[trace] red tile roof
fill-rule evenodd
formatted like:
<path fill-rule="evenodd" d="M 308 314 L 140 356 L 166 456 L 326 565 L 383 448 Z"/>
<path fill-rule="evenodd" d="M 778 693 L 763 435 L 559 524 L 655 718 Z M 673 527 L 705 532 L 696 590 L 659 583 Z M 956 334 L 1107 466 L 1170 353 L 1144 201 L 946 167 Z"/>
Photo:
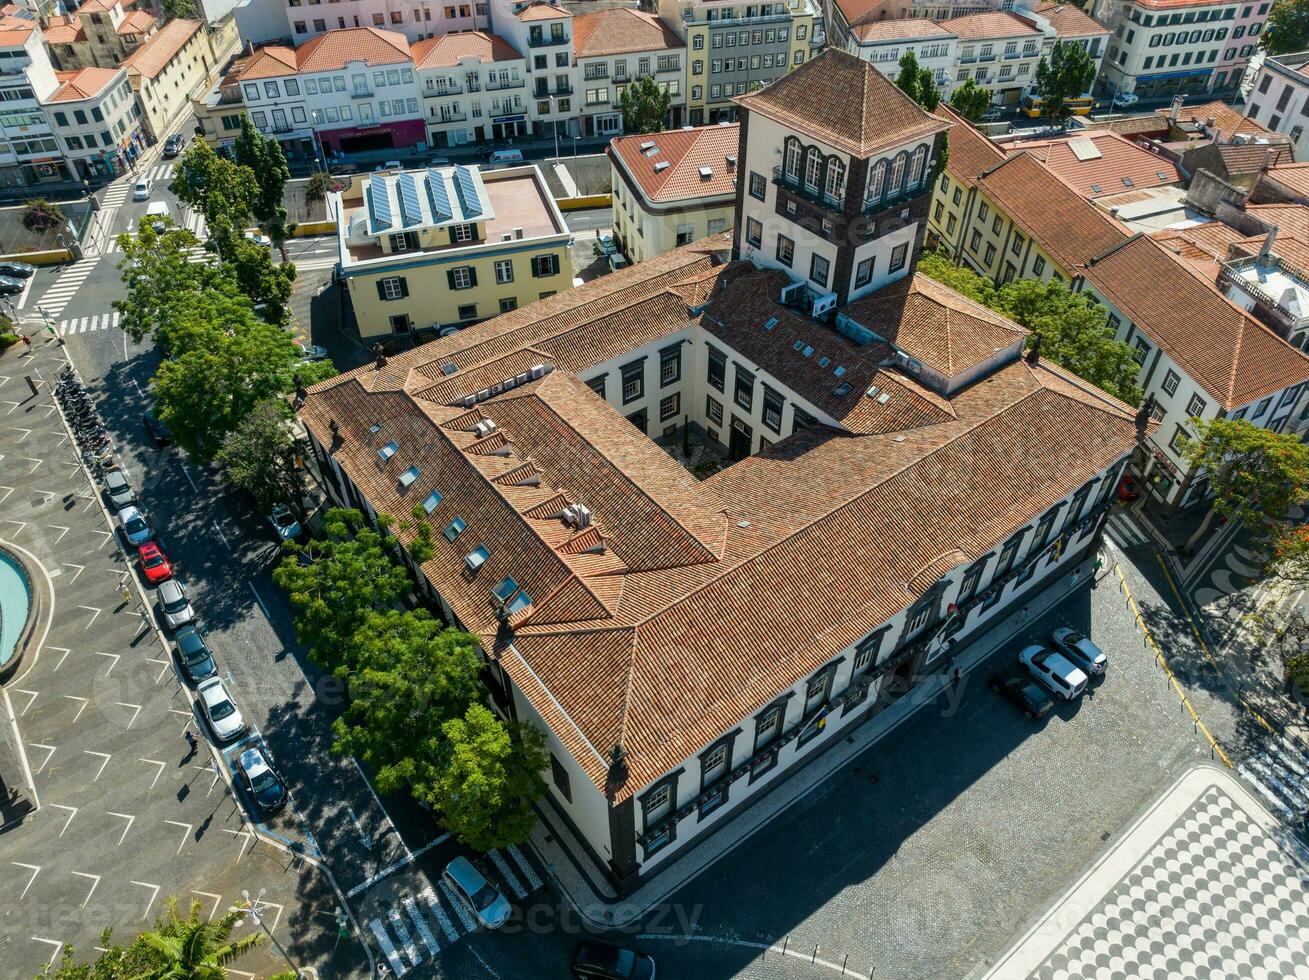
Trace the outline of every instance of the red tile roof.
<path fill-rule="evenodd" d="M 257 50 L 252 54 L 234 63 L 225 76 L 226 81 L 240 81 L 279 77 L 298 73 L 298 61 L 296 51 L 288 47 L 277 45 L 271 45 Z"/>
<path fill-rule="evenodd" d="M 85 30 L 79 18 L 74 15 L 68 15 L 62 18 L 58 17 L 52 18 L 50 23 L 42 31 L 43 37 L 48 44 L 72 44 L 85 40 Z M 4 42 L 0 41 L 0 46 L 5 46 Z"/>
<path fill-rule="evenodd" d="M 1305 200 L 1309 200 L 1309 162 L 1304 163 L 1283 163 L 1268 169 L 1259 179 L 1260 183 L 1270 182 L 1283 188 L 1291 194 Z"/>
<path fill-rule="evenodd" d="M 1040 36 L 1041 32 L 1030 22 L 1012 13 L 1006 12 L 994 11 L 966 15 L 939 22 L 940 26 L 958 36 L 963 41 L 981 40 L 1023 36 L 1027 35 Z"/>
<path fill-rule="evenodd" d="M 684 49 L 685 43 L 657 16 L 630 8 L 619 7 L 582 14 L 573 18 L 573 45 L 576 58 L 602 57 L 640 52 Z"/>
<path fill-rule="evenodd" d="M 949 175 L 969 187 L 973 186 L 979 176 L 1007 159 L 1005 150 L 943 102 L 936 112 L 953 124 L 947 135 L 949 151 L 946 167 Z"/>
<path fill-rule="evenodd" d="M 1200 126 L 1207 126 L 1208 120 L 1213 119 L 1213 125 L 1229 138 L 1236 133 L 1249 133 L 1270 134 L 1271 130 L 1224 102 L 1214 101 L 1206 103 L 1183 106 L 1178 117 L 1179 122 L 1189 123 Z M 1167 120 L 1171 117 L 1172 108 L 1156 109 L 1156 114 Z"/>
<path fill-rule="evenodd" d="M 1280 233 L 1303 240 L 1309 240 L 1309 207 L 1298 204 L 1265 204 L 1261 205 L 1247 205 L 1244 210 L 1248 214 L 1257 218 L 1267 226 L 1277 228 Z"/>
<path fill-rule="evenodd" d="M 151 12 L 146 10 L 134 10 L 129 12 L 117 26 L 116 31 L 118 35 L 145 33 L 155 26 L 159 19 Z"/>
<path fill-rule="evenodd" d="M 326 32 L 311 39 L 296 49 L 300 72 L 315 72 L 339 70 L 352 62 L 362 62 L 368 65 L 407 63 L 411 61 L 410 47 L 406 35 L 373 27 L 361 27 Z"/>
<path fill-rule="evenodd" d="M 150 78 L 157 76 L 203 27 L 198 20 L 176 19 L 167 23 L 122 60 L 121 67 L 127 68 L 130 75 L 138 75 Z"/>
<path fill-rule="evenodd" d="M 1084 197 L 1093 198 L 1117 193 L 1127 188 L 1141 189 L 1182 183 L 1185 178 L 1175 164 L 1116 133 L 1092 130 L 1070 133 L 1065 137 L 1012 144 L 1015 152 L 1028 152 L 1042 161 L 1048 169 Z M 1077 150 L 1084 150 L 1079 158 Z"/>
<path fill-rule="evenodd" d="M 852 32 L 861 42 L 869 44 L 873 43 L 925 38 L 946 38 L 955 36 L 949 31 L 932 20 L 922 18 L 906 18 L 908 19 L 885 20 L 862 23 L 852 26 Z"/>
<path fill-rule="evenodd" d="M 36 27 L 16 27 L 16 28 L 0 30 L 0 48 L 21 47 L 25 46 Z"/>
<path fill-rule="evenodd" d="M 1238 230 L 1219 221 L 1214 221 L 1179 229 L 1166 229 L 1151 233 L 1151 237 L 1188 264 L 1208 281 L 1216 281 L 1220 265 L 1227 259 L 1230 247 L 1246 237 Z"/>
<path fill-rule="evenodd" d="M 563 18 L 571 18 L 571 13 L 564 9 L 545 2 L 534 2 L 520 10 L 516 16 L 522 22 L 533 22 Z"/>
<path fill-rule="evenodd" d="M 660 132 L 647 135 L 622 136 L 612 140 L 608 149 L 611 161 L 615 161 L 638 186 L 650 202 L 662 204 L 734 193 L 735 180 L 740 174 L 738 166 L 728 167 L 727 158 L 738 154 L 739 123 Z M 700 172 L 701 167 L 709 167 L 713 174 L 706 179 Z M 641 149 L 654 143 L 653 152 Z"/>
<path fill-rule="evenodd" d="M 58 72 L 57 76 L 61 84 L 49 97 L 47 101 L 52 103 L 83 100 L 96 97 L 121 76 L 122 68 L 107 68 L 87 67 L 74 71 Z"/>
<path fill-rule="evenodd" d="M 412 45 L 412 55 L 416 68 L 454 67 L 464 58 L 474 58 L 483 63 L 523 60 L 523 56 L 500 36 L 481 31 L 466 31 L 442 35 L 418 41 Z"/>
<path fill-rule="evenodd" d="M 836 48 L 825 48 L 820 54 L 756 92 L 734 98 L 737 104 L 854 155 L 863 157 L 947 130 L 949 123 L 925 111 L 868 62 Z"/>
<path fill-rule="evenodd" d="M 1060 38 L 1084 37 L 1110 33 L 1109 29 L 1096 21 L 1073 3 L 1045 3 L 1035 7 L 1032 12 L 1047 19 Z"/>
<path fill-rule="evenodd" d="M 1309 379 L 1309 359 L 1229 300 L 1187 266 L 1165 246 L 1146 235 L 1137 235 L 1122 245 L 1095 258 L 1082 271 L 1093 286 L 1188 373 L 1223 409 L 1234 409 Z"/>

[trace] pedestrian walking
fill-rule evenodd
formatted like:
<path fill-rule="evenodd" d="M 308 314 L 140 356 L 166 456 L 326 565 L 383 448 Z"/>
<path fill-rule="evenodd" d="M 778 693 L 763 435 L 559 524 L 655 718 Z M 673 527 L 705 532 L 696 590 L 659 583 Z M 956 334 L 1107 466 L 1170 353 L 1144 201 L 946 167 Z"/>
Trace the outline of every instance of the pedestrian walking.
<path fill-rule="evenodd" d="M 194 733 L 188 728 L 184 733 L 184 737 L 189 747 L 192 752 L 196 751 L 197 747 L 197 739 Z"/>
<path fill-rule="evenodd" d="M 30 351 L 32 344 L 31 339 L 29 335 L 24 334 L 21 335 L 21 339 L 26 348 Z"/>
<path fill-rule="evenodd" d="M 1020 612 L 1020 623 L 1026 623 L 1028 619 L 1029 611 L 1029 607 L 1025 605 Z"/>
<path fill-rule="evenodd" d="M 962 673 L 960 668 L 955 667 L 953 672 L 952 681 L 954 687 L 958 687 L 962 679 Z"/>

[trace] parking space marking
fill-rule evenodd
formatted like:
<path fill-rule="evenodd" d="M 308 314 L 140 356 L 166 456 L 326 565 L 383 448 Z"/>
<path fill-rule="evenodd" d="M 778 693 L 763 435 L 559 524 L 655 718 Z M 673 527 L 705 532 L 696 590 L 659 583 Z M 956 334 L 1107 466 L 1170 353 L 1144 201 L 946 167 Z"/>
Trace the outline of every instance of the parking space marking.
<path fill-rule="evenodd" d="M 101 766 L 92 782 L 98 781 L 111 757 L 111 754 L 89 750 L 83 750 L 84 754 L 88 754 L 102 758 Z"/>
<path fill-rule="evenodd" d="M 281 917 L 284 912 L 284 905 L 277 903 L 263 900 L 259 900 L 253 903 L 262 918 L 268 918 L 263 914 L 265 909 L 272 908 L 276 910 L 276 914 L 273 917 L 273 921 L 269 930 L 275 932 Z"/>
<path fill-rule="evenodd" d="M 219 535 L 227 549 L 232 551 L 230 543 L 216 521 L 212 521 L 213 526 Z"/>
<path fill-rule="evenodd" d="M 70 528 L 65 526 L 53 525 L 46 525 L 51 528 L 60 531 L 60 533 L 53 542 L 54 545 L 58 545 L 62 539 L 68 532 Z"/>
<path fill-rule="evenodd" d="M 196 721 L 196 717 L 194 711 L 184 711 L 180 709 L 170 708 L 170 713 L 182 715 L 186 718 L 181 731 L 185 731 L 190 725 Z"/>
<path fill-rule="evenodd" d="M 151 908 L 160 890 L 160 886 L 156 884 L 147 883 L 139 881 L 131 880 L 131 884 L 150 889 L 152 890 L 152 894 L 140 918 L 144 919 L 148 917 Z"/>
<path fill-rule="evenodd" d="M 456 914 L 468 932 L 476 931 L 476 923 L 464 904 L 445 881 L 438 881 L 438 887 L 443 895 L 454 909 Z"/>
<path fill-rule="evenodd" d="M 27 885 L 20 894 L 19 901 L 22 901 L 42 869 L 38 866 L 15 861 L 11 861 L 11 864 L 33 871 L 32 875 Z"/>
<path fill-rule="evenodd" d="M 218 910 L 222 898 L 221 894 L 205 892 L 195 889 L 190 889 L 191 893 L 197 895 L 213 899 L 213 907 L 207 921 L 212 922 Z"/>
<path fill-rule="evenodd" d="M 68 817 L 63 827 L 60 832 L 59 837 L 62 838 L 67 830 L 73 819 L 76 815 L 79 808 L 75 807 L 50 803 L 52 807 L 69 811 Z"/>
<path fill-rule="evenodd" d="M 49 646 L 50 651 L 61 651 L 62 654 L 52 670 L 52 672 L 57 672 L 71 651 L 69 648 L 65 648 L 54 646 Z"/>
<path fill-rule="evenodd" d="M 531 891 L 535 891 L 543 886 L 542 880 L 516 844 L 511 844 L 508 849 L 511 855 L 526 877 Z"/>
<path fill-rule="evenodd" d="M 46 964 L 46 968 L 51 967 L 55 961 L 60 956 L 65 944 L 63 941 L 43 938 L 32 935 L 31 940 L 37 942 L 53 946 L 54 951 Z"/>
<path fill-rule="evenodd" d="M 497 849 L 493 849 L 489 852 L 489 856 L 512 891 L 515 897 L 520 899 L 526 896 L 527 892 L 501 853 Z"/>
<path fill-rule="evenodd" d="M 171 661 L 163 658 L 146 658 L 147 662 L 162 664 L 161 670 L 154 682 L 157 686 L 165 675 L 171 671 L 172 667 Z"/>
<path fill-rule="evenodd" d="M 85 709 L 89 702 L 88 698 L 70 695 L 62 695 L 64 698 L 80 702 L 80 705 L 73 719 L 73 723 L 76 723 Z"/>
<path fill-rule="evenodd" d="M 212 763 L 208 765 L 193 765 L 193 768 L 211 775 L 213 777 L 209 788 L 206 793 L 207 798 L 215 787 L 221 781 L 221 774 L 216 764 Z"/>
<path fill-rule="evenodd" d="M 411 921 L 422 939 L 431 956 L 436 957 L 439 952 L 439 946 L 418 906 L 412 897 L 406 896 L 401 900 Z"/>
<path fill-rule="evenodd" d="M 430 886 L 425 886 L 420 896 L 430 908 L 442 931 L 450 942 L 454 943 L 460 935 L 453 925 Z"/>
<path fill-rule="evenodd" d="M 108 653 L 97 651 L 95 651 L 95 654 L 103 657 L 111 658 L 112 662 L 103 677 L 109 677 L 113 669 L 121 658 L 121 654 Z M 79 607 L 83 609 L 88 607 Z M 89 629 L 89 623 L 87 628 Z"/>
<path fill-rule="evenodd" d="M 142 707 L 141 705 L 122 702 L 116 702 L 117 706 L 133 709 L 132 717 L 126 726 L 125 730 L 130 730 L 133 724 L 137 718 Z"/>
<path fill-rule="evenodd" d="M 237 861 L 239 862 L 246 852 L 246 847 L 250 840 L 254 835 L 252 831 L 238 830 L 234 830 L 227 828 L 223 828 L 223 832 L 239 837 L 243 838 L 241 842 L 241 849 L 238 855 Z"/>
<path fill-rule="evenodd" d="M 92 879 L 91 887 L 85 899 L 81 904 L 80 908 L 85 909 L 101 880 L 101 876 L 83 872 L 71 871 L 71 875 Z"/>
<path fill-rule="evenodd" d="M 86 566 L 76 564 L 69 562 L 64 562 L 63 565 L 69 568 L 74 568 L 77 570 L 69 582 L 70 585 L 76 582 L 78 576 L 84 571 Z"/>
<path fill-rule="evenodd" d="M 49 762 L 57 747 L 40 743 L 27 743 L 30 747 L 47 750 L 46 758 L 33 770 L 34 774 L 40 774 L 45 767 Z"/>
<path fill-rule="evenodd" d="M 265 616 L 271 618 L 269 611 L 252 582 L 248 582 L 249 586 Z"/>
<path fill-rule="evenodd" d="M 25 716 L 40 692 L 14 688 L 14 693 L 30 695 L 28 703 L 19 713 L 19 717 Z"/>
<path fill-rule="evenodd" d="M 184 832 L 175 855 L 180 855 L 182 849 L 185 845 L 194 825 L 167 819 L 163 822 L 175 826 L 180 826 L 184 828 Z"/>
<path fill-rule="evenodd" d="M 395 976 L 401 978 L 408 970 L 398 955 L 396 950 L 379 919 L 372 919 L 369 924 L 369 928 L 373 933 Z"/>
<path fill-rule="evenodd" d="M 85 629 L 89 631 L 91 627 L 102 611 L 100 608 L 80 605 L 75 608 L 88 610 L 92 612 L 92 616 L 90 620 L 86 625 Z M 116 663 L 119 656 L 118 654 L 99 653 L 98 655 L 113 657 Z"/>
<path fill-rule="evenodd" d="M 156 774 L 151 784 L 150 789 L 152 791 L 157 783 L 166 765 L 163 761 L 141 758 L 138 761 L 148 764 L 154 765 L 158 767 Z"/>
<path fill-rule="evenodd" d="M 127 824 L 125 826 L 118 842 L 118 846 L 121 846 L 132 826 L 136 816 L 110 811 L 106 811 L 107 815 L 127 820 Z"/>

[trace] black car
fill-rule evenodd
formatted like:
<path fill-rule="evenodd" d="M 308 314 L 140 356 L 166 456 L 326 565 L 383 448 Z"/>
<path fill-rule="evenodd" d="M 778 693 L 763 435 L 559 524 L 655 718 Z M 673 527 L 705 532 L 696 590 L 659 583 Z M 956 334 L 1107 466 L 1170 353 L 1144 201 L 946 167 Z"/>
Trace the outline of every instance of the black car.
<path fill-rule="evenodd" d="M 194 625 L 188 625 L 179 629 L 175 635 L 177 653 L 180 664 L 188 679 L 194 684 L 217 674 L 217 668 L 211 652 L 203 637 Z"/>
<path fill-rule="evenodd" d="M 280 776 L 270 765 L 260 747 L 250 747 L 241 752 L 234 764 L 234 770 L 240 784 L 260 812 L 264 814 L 275 813 L 286 804 L 288 796 L 286 785 Z"/>
<path fill-rule="evenodd" d="M 181 134 L 173 134 L 166 139 L 163 150 L 163 156 L 166 158 L 176 157 L 185 146 L 185 137 Z"/>
<path fill-rule="evenodd" d="M 1000 673 L 992 673 L 988 678 L 988 686 L 1024 711 L 1028 718 L 1037 719 L 1046 715 L 1053 707 L 1053 700 L 1047 691 L 1038 684 L 1028 672 L 1014 669 Z"/>
<path fill-rule="evenodd" d="M 151 408 L 142 413 L 142 420 L 147 430 L 153 438 L 158 446 L 162 447 L 170 445 L 172 441 L 172 433 L 164 422 L 160 420 Z"/>
<path fill-rule="evenodd" d="M 646 954 L 641 954 L 627 948 L 593 940 L 579 943 L 575 951 L 572 967 L 574 975 L 585 980 L 653 980 L 656 972 L 654 959 Z"/>
<path fill-rule="evenodd" d="M 0 262 L 0 276 L 21 279 L 29 278 L 36 272 L 36 267 L 27 263 L 15 261 Z"/>
<path fill-rule="evenodd" d="M 8 276 L 0 275 L 0 295 L 14 295 L 22 292 L 26 285 L 22 280 Z"/>

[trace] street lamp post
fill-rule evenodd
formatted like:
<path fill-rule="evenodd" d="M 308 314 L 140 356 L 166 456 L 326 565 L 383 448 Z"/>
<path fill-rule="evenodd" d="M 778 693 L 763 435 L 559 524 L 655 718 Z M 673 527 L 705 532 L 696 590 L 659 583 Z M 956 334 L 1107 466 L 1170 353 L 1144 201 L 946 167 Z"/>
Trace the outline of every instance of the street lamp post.
<path fill-rule="evenodd" d="M 553 126 L 555 150 L 555 158 L 559 159 L 558 122 L 556 100 L 557 96 L 551 95 L 548 97 L 552 113 L 555 117 L 553 121 Z"/>
<path fill-rule="evenodd" d="M 247 910 L 263 930 L 272 944 L 291 968 L 297 978 L 301 978 L 303 975 L 299 967 L 294 963 L 285 949 L 274 936 L 272 932 L 267 926 L 258 911 L 256 904 L 262 897 L 266 890 L 261 888 L 256 899 L 252 900 L 248 890 L 243 889 L 241 893 L 248 906 Z"/>

